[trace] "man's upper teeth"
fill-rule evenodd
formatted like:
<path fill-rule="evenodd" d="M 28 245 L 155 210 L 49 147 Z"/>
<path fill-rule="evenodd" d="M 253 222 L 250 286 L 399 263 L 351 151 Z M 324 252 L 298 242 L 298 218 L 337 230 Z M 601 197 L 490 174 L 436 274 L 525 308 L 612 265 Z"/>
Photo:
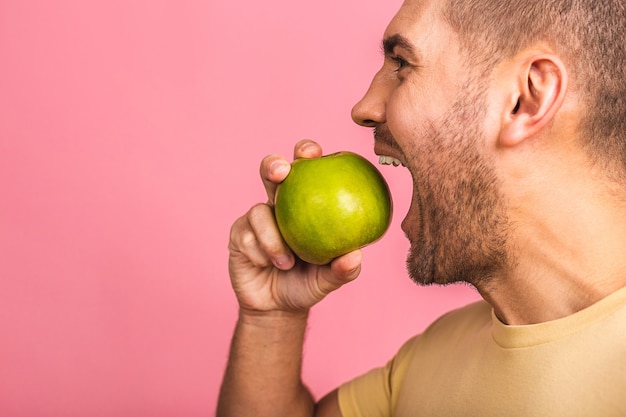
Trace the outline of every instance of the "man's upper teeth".
<path fill-rule="evenodd" d="M 393 157 L 389 156 L 388 156 L 383 155 L 379 156 L 379 164 L 384 165 L 391 165 L 398 166 L 402 164 L 401 161 Z"/>

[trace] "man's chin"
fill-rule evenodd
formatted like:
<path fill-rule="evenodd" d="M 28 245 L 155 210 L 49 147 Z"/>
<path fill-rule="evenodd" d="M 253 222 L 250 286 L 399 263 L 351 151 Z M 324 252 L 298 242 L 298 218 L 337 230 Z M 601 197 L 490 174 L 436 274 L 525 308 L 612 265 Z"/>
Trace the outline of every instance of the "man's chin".
<path fill-rule="evenodd" d="M 433 279 L 432 268 L 425 268 L 423 262 L 419 262 L 416 257 L 416 251 L 418 250 L 411 242 L 411 247 L 407 256 L 406 264 L 409 277 L 417 284 L 422 286 L 426 286 L 430 285 L 435 284 Z"/>

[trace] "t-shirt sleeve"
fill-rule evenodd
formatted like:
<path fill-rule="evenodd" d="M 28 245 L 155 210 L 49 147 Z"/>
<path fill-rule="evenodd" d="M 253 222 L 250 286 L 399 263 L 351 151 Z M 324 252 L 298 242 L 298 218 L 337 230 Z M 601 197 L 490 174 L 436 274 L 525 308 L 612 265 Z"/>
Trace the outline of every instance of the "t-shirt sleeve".
<path fill-rule="evenodd" d="M 339 406 L 343 417 L 392 417 L 397 402 L 398 392 L 407 369 L 411 358 L 411 352 L 418 337 L 418 335 L 405 343 L 395 356 L 384 367 L 376 368 L 340 386 L 338 393 Z"/>

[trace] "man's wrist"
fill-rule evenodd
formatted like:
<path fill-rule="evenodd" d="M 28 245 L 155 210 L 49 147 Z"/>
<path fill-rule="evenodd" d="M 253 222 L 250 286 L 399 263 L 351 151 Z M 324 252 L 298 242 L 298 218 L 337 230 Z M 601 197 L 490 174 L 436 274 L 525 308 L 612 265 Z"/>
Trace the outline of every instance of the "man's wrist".
<path fill-rule="evenodd" d="M 240 307 L 239 314 L 239 321 L 243 324 L 247 324 L 258 325 L 263 327 L 268 326 L 273 327 L 277 325 L 284 325 L 290 323 L 295 324 L 307 321 L 309 312 L 308 310 L 287 311 L 281 310 L 264 311 L 244 309 Z"/>

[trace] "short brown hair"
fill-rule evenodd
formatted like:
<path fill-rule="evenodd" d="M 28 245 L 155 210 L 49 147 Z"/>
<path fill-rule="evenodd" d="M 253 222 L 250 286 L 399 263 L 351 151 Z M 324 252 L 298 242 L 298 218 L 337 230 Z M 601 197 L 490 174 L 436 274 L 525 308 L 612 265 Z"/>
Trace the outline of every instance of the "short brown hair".
<path fill-rule="evenodd" d="M 621 171 L 621 178 L 626 178 L 626 2 L 622 0 L 514 0 L 448 0 L 443 9 L 443 17 L 458 34 L 462 47 L 472 61 L 478 65 L 493 65 L 502 59 L 508 58 L 525 48 L 540 42 L 548 43 L 562 58 L 569 70 L 580 95 L 585 98 L 586 110 L 580 125 L 583 144 L 595 162 L 606 166 L 617 165 Z"/>

